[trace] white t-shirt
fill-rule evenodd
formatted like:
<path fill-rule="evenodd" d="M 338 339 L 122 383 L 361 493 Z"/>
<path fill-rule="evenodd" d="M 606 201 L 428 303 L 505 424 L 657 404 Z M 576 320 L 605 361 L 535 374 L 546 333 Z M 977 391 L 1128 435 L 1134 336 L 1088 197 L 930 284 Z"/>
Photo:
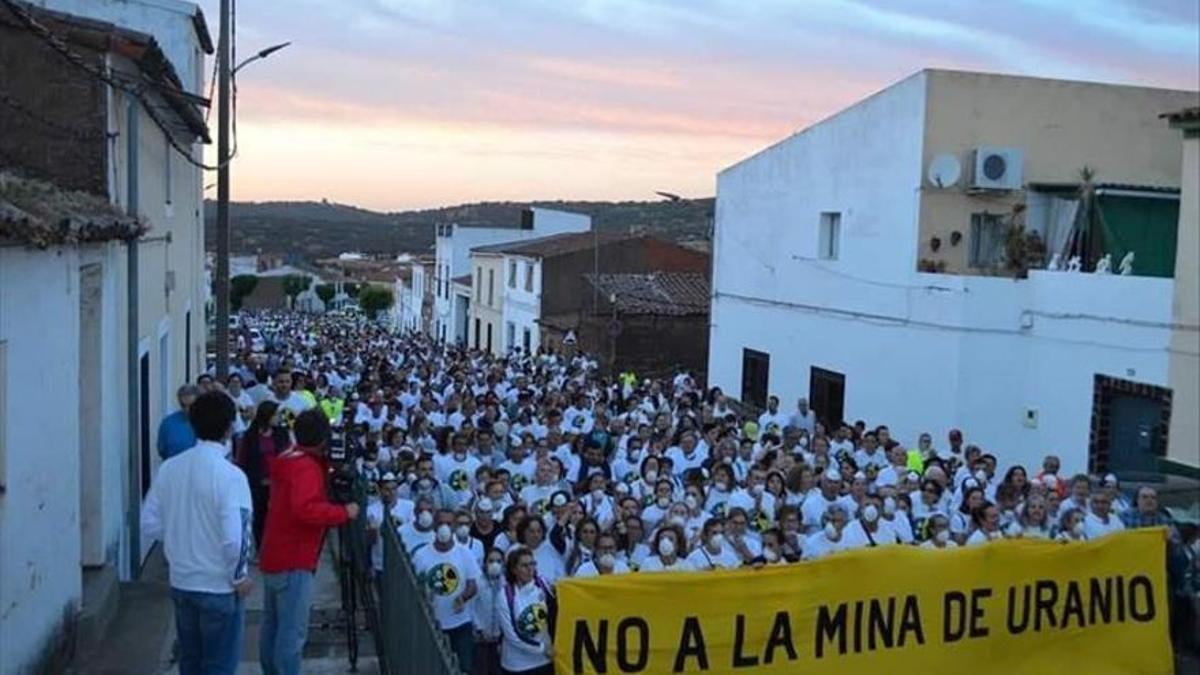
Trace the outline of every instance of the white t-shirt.
<path fill-rule="evenodd" d="M 842 546 L 847 549 L 871 547 L 873 539 L 875 546 L 882 546 L 892 544 L 898 544 L 899 540 L 895 532 L 887 522 L 882 520 L 877 521 L 877 530 L 869 535 L 860 520 L 856 519 L 846 525 L 842 533 Z"/>
<path fill-rule="evenodd" d="M 169 569 L 170 586 L 179 590 L 219 594 L 231 594 L 235 585 L 247 576 L 251 543 L 252 504 L 247 478 L 241 470 L 225 459 L 226 447 L 221 443 L 200 441 L 196 446 L 163 462 L 149 490 L 141 516 L 141 531 L 147 541 L 162 540 Z"/>
<path fill-rule="evenodd" d="M 413 567 L 432 596 L 432 608 L 439 627 L 443 630 L 451 630 L 472 621 L 472 606 L 466 602 L 455 612 L 454 600 L 464 593 L 469 580 L 481 584 L 481 572 L 470 550 L 456 543 L 447 551 L 439 551 L 435 545 L 424 546 L 413 556 Z"/>
<path fill-rule="evenodd" d="M 727 545 L 723 545 L 718 553 L 712 553 L 702 544 L 688 555 L 687 562 L 694 570 L 727 569 L 732 569 L 742 566 L 741 557 Z"/>
<path fill-rule="evenodd" d="M 691 571 L 694 569 L 687 560 L 682 558 L 677 558 L 673 564 L 665 566 L 659 556 L 655 555 L 647 558 L 641 564 L 639 571 L 644 572 L 683 571 Z"/>
<path fill-rule="evenodd" d="M 530 582 L 521 587 L 501 588 L 498 593 L 497 608 L 503 641 L 500 650 L 501 667 L 508 672 L 524 672 L 551 663 L 546 648 L 549 643 L 549 603 L 542 586 L 535 582 Z"/>
<path fill-rule="evenodd" d="M 417 551 L 426 547 L 434 541 L 435 535 L 433 529 L 422 531 L 417 529 L 415 522 L 409 522 L 399 528 L 398 533 L 401 542 L 410 556 L 414 555 Z"/>
<path fill-rule="evenodd" d="M 460 461 L 453 454 L 435 455 L 433 459 L 435 476 L 439 482 L 447 486 L 454 492 L 457 499 L 457 506 L 463 506 L 470 501 L 476 482 L 475 473 L 483 463 L 475 456 L 469 453 Z"/>
<path fill-rule="evenodd" d="M 532 484 L 534 480 L 536 468 L 536 462 L 531 456 L 527 456 L 521 463 L 515 463 L 511 460 L 507 460 L 500 464 L 499 468 L 508 471 L 510 475 L 509 483 L 510 489 L 514 492 L 519 493 L 528 485 Z"/>
<path fill-rule="evenodd" d="M 292 390 L 287 397 L 287 398 L 281 401 L 272 390 L 267 399 L 279 404 L 280 410 L 290 414 L 293 418 L 311 407 L 308 401 L 297 392 Z"/>
<path fill-rule="evenodd" d="M 802 556 L 802 560 L 811 560 L 821 558 L 844 549 L 844 543 L 845 539 L 844 535 L 837 541 L 833 541 L 828 538 L 823 530 L 819 530 L 814 534 L 810 535 L 805 541 Z"/>
<path fill-rule="evenodd" d="M 1110 513 L 1108 517 L 1108 522 L 1106 523 L 1093 513 L 1088 513 L 1084 521 L 1084 528 L 1085 534 L 1088 539 L 1095 539 L 1116 532 L 1121 531 L 1125 529 L 1123 522 L 1114 514 Z"/>
<path fill-rule="evenodd" d="M 578 578 L 600 576 L 600 573 L 597 567 L 594 559 L 580 565 L 573 576 Z M 617 558 L 614 563 L 611 573 L 615 575 L 630 573 L 630 567 L 623 561 Z"/>

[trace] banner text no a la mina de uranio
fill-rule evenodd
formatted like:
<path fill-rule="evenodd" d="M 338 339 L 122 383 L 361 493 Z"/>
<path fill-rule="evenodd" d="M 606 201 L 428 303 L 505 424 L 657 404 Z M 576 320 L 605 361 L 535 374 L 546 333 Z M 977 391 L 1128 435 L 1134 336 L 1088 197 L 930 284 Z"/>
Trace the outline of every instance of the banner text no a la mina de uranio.
<path fill-rule="evenodd" d="M 814 562 L 747 570 L 660 574 L 635 574 L 563 581 L 558 584 L 559 609 L 555 653 L 556 671 L 561 674 L 620 673 L 950 673 L 1057 674 L 1069 671 L 1092 674 L 1172 673 L 1165 574 L 1165 533 L 1161 530 L 1137 530 L 1077 544 L 1018 540 L 950 551 L 897 547 L 851 551 Z"/>

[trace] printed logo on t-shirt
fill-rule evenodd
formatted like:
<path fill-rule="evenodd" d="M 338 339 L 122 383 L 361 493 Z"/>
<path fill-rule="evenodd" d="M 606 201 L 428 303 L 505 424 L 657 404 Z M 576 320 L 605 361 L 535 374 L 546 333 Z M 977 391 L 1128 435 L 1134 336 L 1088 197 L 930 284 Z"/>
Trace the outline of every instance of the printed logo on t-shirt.
<path fill-rule="evenodd" d="M 763 532 L 770 528 L 770 520 L 766 513 L 760 510 L 753 510 L 750 515 L 749 523 L 752 529 L 757 532 Z"/>
<path fill-rule="evenodd" d="M 548 503 L 548 499 L 544 498 L 535 501 L 532 506 L 533 511 L 536 516 L 540 516 L 544 515 L 546 511 L 546 507 Z"/>
<path fill-rule="evenodd" d="M 548 627 L 548 611 L 546 605 L 540 602 L 528 605 L 518 614 L 516 629 L 521 638 L 528 641 L 536 641 L 537 637 Z"/>
<path fill-rule="evenodd" d="M 450 474 L 448 481 L 450 487 L 456 491 L 462 491 L 468 489 L 470 484 L 470 479 L 468 474 L 465 470 L 457 469 Z"/>
<path fill-rule="evenodd" d="M 727 502 L 719 502 L 710 509 L 710 515 L 713 517 L 722 518 L 726 517 L 727 506 Z"/>
<path fill-rule="evenodd" d="M 528 479 L 523 473 L 515 473 L 510 477 L 510 482 L 514 490 L 518 492 L 528 484 Z"/>
<path fill-rule="evenodd" d="M 454 594 L 460 585 L 460 572 L 450 563 L 442 562 L 431 568 L 426 575 L 426 583 L 428 587 L 435 595 L 446 596 Z"/>

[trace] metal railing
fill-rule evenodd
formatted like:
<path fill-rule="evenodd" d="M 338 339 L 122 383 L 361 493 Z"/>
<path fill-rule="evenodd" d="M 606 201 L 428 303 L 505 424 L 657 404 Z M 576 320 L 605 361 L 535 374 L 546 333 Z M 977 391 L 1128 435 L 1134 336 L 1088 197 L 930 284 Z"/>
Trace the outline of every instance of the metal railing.
<path fill-rule="evenodd" d="M 377 648 L 381 658 L 381 671 L 388 675 L 460 675 L 462 671 L 445 635 L 438 627 L 425 590 L 412 565 L 411 559 L 399 539 L 394 522 L 389 513 L 379 531 L 383 548 L 383 571 L 378 580 L 379 598 L 379 630 Z"/>

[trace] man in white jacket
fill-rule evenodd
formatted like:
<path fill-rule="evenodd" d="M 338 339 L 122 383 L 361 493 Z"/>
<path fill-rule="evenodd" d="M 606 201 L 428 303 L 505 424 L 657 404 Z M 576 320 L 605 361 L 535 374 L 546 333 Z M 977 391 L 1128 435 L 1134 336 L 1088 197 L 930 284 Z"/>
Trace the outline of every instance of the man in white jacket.
<path fill-rule="evenodd" d="M 189 420 L 198 438 L 197 444 L 164 462 L 151 486 L 141 516 L 141 530 L 147 541 L 162 540 L 168 564 L 172 597 L 175 609 L 181 675 L 235 673 L 241 652 L 244 609 L 243 598 L 250 592 L 249 559 L 251 544 L 252 503 L 246 475 L 226 459 L 226 442 L 231 438 L 236 410 L 233 400 L 222 391 L 211 391 L 198 397 L 189 410 Z"/>

